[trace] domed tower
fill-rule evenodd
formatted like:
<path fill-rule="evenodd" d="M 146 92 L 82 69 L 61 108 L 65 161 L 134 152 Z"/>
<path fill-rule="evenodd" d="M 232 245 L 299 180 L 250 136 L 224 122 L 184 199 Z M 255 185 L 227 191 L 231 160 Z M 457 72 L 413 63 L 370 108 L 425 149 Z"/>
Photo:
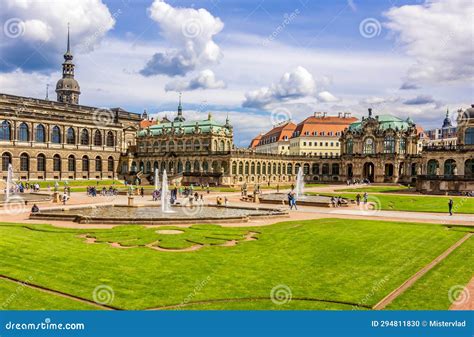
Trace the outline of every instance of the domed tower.
<path fill-rule="evenodd" d="M 69 25 L 68 27 L 67 46 L 67 50 L 64 56 L 64 62 L 62 65 L 63 70 L 63 74 L 62 78 L 58 81 L 56 86 L 57 100 L 58 102 L 74 104 L 78 104 L 79 102 L 80 88 L 78 82 L 74 78 L 74 69 L 73 56 L 70 50 L 70 42 Z"/>

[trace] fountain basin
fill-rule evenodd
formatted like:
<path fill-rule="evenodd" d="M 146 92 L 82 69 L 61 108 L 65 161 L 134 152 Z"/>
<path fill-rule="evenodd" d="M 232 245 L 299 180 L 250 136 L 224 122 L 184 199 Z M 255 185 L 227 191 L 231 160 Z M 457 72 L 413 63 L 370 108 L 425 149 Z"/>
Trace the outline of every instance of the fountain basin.
<path fill-rule="evenodd" d="M 307 206 L 326 207 L 332 207 L 331 198 L 330 196 L 319 195 L 319 196 L 308 195 L 304 195 L 304 197 L 297 200 L 297 205 Z M 286 193 L 270 193 L 268 194 L 263 194 L 259 196 L 260 203 L 269 204 L 288 205 L 288 198 Z M 348 206 L 349 201 L 345 198 L 342 198 L 342 206 Z"/>
<path fill-rule="evenodd" d="M 231 222 L 246 222 L 254 218 L 284 217 L 288 216 L 287 210 L 248 207 L 218 206 L 211 205 L 207 206 L 197 206 L 193 207 L 185 206 L 171 206 L 172 213 L 167 213 L 162 211 L 160 206 L 138 206 L 108 205 L 106 206 L 97 206 L 70 208 L 66 208 L 51 210 L 47 210 L 40 213 L 34 213 L 30 214 L 30 219 L 39 220 L 48 220 L 71 221 L 83 224 L 147 224 L 151 225 L 176 224 L 214 223 Z"/>
<path fill-rule="evenodd" d="M 12 203 L 22 203 L 26 205 L 37 203 L 50 201 L 52 198 L 50 194 L 32 193 L 19 193 L 15 194 L 11 194 L 7 200 L 6 194 L 0 195 L 0 206 L 4 206 L 5 204 Z"/>

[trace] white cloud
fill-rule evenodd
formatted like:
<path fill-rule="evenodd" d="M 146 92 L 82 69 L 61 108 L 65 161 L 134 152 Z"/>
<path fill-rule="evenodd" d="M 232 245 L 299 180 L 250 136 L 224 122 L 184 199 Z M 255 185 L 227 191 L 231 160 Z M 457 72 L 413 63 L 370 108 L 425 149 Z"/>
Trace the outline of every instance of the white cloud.
<path fill-rule="evenodd" d="M 200 67 L 216 63 L 222 58 L 222 53 L 218 45 L 213 41 L 213 37 L 223 29 L 224 25 L 220 19 L 210 14 L 207 10 L 203 9 L 183 8 L 173 7 L 161 0 L 155 0 L 148 10 L 151 18 L 159 24 L 163 36 L 173 48 L 163 52 L 155 53 L 140 73 L 145 76 L 150 76 L 160 74 L 164 74 L 172 76 L 183 75 Z"/>
<path fill-rule="evenodd" d="M 329 92 L 327 91 L 323 91 L 319 93 L 318 94 L 317 96 L 320 101 L 326 103 L 335 102 L 339 101 L 339 99 Z"/>
<path fill-rule="evenodd" d="M 246 98 L 243 104 L 244 107 L 258 107 L 256 108 L 264 107 L 272 103 L 281 102 L 313 95 L 315 93 L 316 85 L 314 78 L 308 70 L 301 66 L 299 66 L 291 71 L 283 74 L 278 83 L 274 83 L 267 87 L 263 87 L 257 90 L 247 92 L 245 95 Z"/>
<path fill-rule="evenodd" d="M 204 89 L 222 89 L 226 87 L 225 82 L 221 80 L 217 80 L 215 75 L 213 71 L 209 69 L 206 69 L 197 74 L 198 75 L 189 80 L 176 80 L 169 83 L 165 86 L 165 91 L 180 91 Z"/>
<path fill-rule="evenodd" d="M 89 52 L 94 49 L 109 30 L 113 28 L 115 20 L 105 4 L 100 0 L 56 0 L 52 3 L 47 1 L 21 0 L 0 0 L 0 21 L 4 24 L 0 31 L 0 38 L 2 42 L 0 46 L 0 70 L 9 71 L 19 68 L 28 71 L 49 69 L 58 63 L 66 47 L 67 24 L 70 23 L 71 29 L 71 42 L 74 48 L 81 44 L 80 52 Z"/>
<path fill-rule="evenodd" d="M 389 21 L 386 26 L 397 34 L 398 41 L 409 56 L 413 57 L 417 62 L 408 70 L 403 88 L 410 88 L 419 83 L 431 83 L 463 80 L 470 81 L 474 78 L 474 46 L 473 42 L 474 32 L 472 21 L 474 13 L 474 2 L 470 0 L 431 0 L 421 5 L 407 5 L 399 7 L 394 7 L 385 13 Z"/>

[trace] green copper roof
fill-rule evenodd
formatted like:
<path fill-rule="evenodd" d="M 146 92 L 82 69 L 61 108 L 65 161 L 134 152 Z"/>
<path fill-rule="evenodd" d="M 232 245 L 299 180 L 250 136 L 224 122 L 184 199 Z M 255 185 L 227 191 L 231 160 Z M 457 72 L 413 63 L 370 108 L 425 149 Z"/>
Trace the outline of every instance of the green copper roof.
<path fill-rule="evenodd" d="M 150 126 L 147 130 L 141 130 L 138 134 L 138 136 L 146 136 L 148 131 L 149 135 L 162 135 L 164 130 L 166 134 L 170 132 L 173 127 L 175 131 L 177 133 L 191 134 L 195 133 L 196 129 L 199 129 L 199 132 L 203 134 L 210 133 L 211 129 L 215 132 L 219 132 L 223 129 L 227 134 L 231 133 L 231 125 L 221 125 L 211 118 L 206 120 L 198 121 L 190 121 L 163 123 L 155 125 Z"/>
<path fill-rule="evenodd" d="M 385 130 L 390 128 L 394 129 L 398 128 L 399 129 L 403 129 L 407 130 L 410 127 L 414 125 L 412 120 L 409 117 L 407 120 L 403 120 L 395 116 L 389 115 L 378 115 L 377 117 L 379 124 L 379 129 Z M 349 126 L 349 130 L 353 131 L 362 129 L 362 124 L 368 119 L 363 120 L 353 123 Z"/>

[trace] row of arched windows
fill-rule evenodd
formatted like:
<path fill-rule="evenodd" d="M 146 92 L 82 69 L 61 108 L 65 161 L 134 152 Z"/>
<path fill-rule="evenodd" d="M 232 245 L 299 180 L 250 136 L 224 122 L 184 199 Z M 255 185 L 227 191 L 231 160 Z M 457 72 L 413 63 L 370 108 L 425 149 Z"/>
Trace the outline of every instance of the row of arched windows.
<path fill-rule="evenodd" d="M 457 174 L 457 165 L 455 159 L 449 159 L 444 162 L 443 167 L 444 169 L 442 173 L 440 171 L 440 165 L 439 161 L 435 159 L 432 159 L 427 162 L 427 175 L 441 175 L 449 176 Z M 464 176 L 474 176 L 474 159 L 467 159 L 464 164 Z"/>
<path fill-rule="evenodd" d="M 269 163 L 251 162 L 253 163 L 245 162 L 247 163 L 239 162 L 233 162 L 232 167 L 232 174 L 236 175 L 251 174 L 264 175 L 268 174 L 279 175 L 284 174 L 291 175 L 298 174 L 299 168 L 303 166 L 303 172 L 306 176 L 307 174 L 320 175 L 339 175 L 339 164 L 335 163 L 331 165 L 327 163 L 322 164 L 314 163 L 310 166 L 310 164 L 306 163 L 302 166 L 299 163 L 295 164 L 293 170 L 293 164 Z"/>
<path fill-rule="evenodd" d="M 11 123 L 5 120 L 1 122 L 0 135 L 0 141 L 10 141 L 12 138 Z M 26 142 L 31 139 L 29 126 L 25 123 L 21 123 L 18 128 L 18 141 Z M 38 124 L 35 128 L 34 137 L 34 141 L 40 143 L 46 142 L 46 129 L 42 124 Z M 53 126 L 51 129 L 51 143 L 56 144 L 61 144 L 61 130 L 59 126 Z M 89 130 L 83 128 L 80 133 L 80 137 L 79 141 L 80 145 L 90 145 L 90 139 Z M 66 144 L 76 144 L 76 131 L 71 127 L 66 130 Z M 99 130 L 95 130 L 92 138 L 94 146 L 103 146 L 103 141 L 102 132 Z M 108 131 L 106 135 L 105 144 L 106 146 L 111 147 L 115 146 L 115 137 L 113 131 Z"/>
<path fill-rule="evenodd" d="M 152 164 L 152 162 L 148 161 L 145 162 L 141 161 L 137 164 L 136 162 L 132 162 L 131 167 L 131 172 L 136 172 L 140 171 L 144 173 L 152 173 L 157 170 L 162 173 L 165 169 L 168 172 L 182 173 L 184 172 L 189 173 L 193 167 L 193 172 L 203 172 L 207 173 L 211 172 L 216 173 L 220 173 L 222 169 L 227 174 L 227 162 L 223 161 L 224 162 L 213 161 L 211 164 L 206 161 L 201 163 L 196 160 L 192 163 L 192 162 L 188 160 L 184 161 L 179 160 L 178 162 L 171 161 L 167 163 L 162 161 L 161 164 L 156 161 Z"/>
<path fill-rule="evenodd" d="M 20 156 L 20 171 L 30 171 L 30 156 L 26 153 L 22 153 Z M 46 172 L 46 156 L 43 154 L 37 154 L 36 161 L 37 165 L 36 170 L 42 172 Z M 59 172 L 62 171 L 62 157 L 58 154 L 53 155 L 53 171 Z M 2 171 L 8 171 L 8 164 L 12 163 L 12 157 L 10 153 L 4 152 L 2 155 Z M 67 159 L 67 163 L 68 171 L 72 172 L 76 171 L 76 157 L 73 155 L 69 155 Z M 89 171 L 90 163 L 91 159 L 85 154 L 81 159 L 82 168 L 83 173 Z M 95 171 L 98 172 L 102 171 L 102 157 L 96 156 L 94 160 L 95 166 Z M 114 171 L 114 159 L 111 155 L 107 160 L 107 171 L 112 172 Z"/>
<path fill-rule="evenodd" d="M 162 151 L 164 152 L 169 151 L 202 151 L 200 150 L 209 151 L 209 143 L 206 139 L 202 143 L 198 140 L 190 140 L 184 141 L 180 140 L 176 142 L 172 140 L 168 141 L 162 141 L 157 141 L 148 144 L 144 142 L 140 143 L 139 148 L 142 153 L 147 150 Z M 221 151 L 219 152 L 228 151 L 231 149 L 231 142 L 222 140 L 219 141 L 215 140 L 213 144 L 214 144 L 214 151 Z"/>

